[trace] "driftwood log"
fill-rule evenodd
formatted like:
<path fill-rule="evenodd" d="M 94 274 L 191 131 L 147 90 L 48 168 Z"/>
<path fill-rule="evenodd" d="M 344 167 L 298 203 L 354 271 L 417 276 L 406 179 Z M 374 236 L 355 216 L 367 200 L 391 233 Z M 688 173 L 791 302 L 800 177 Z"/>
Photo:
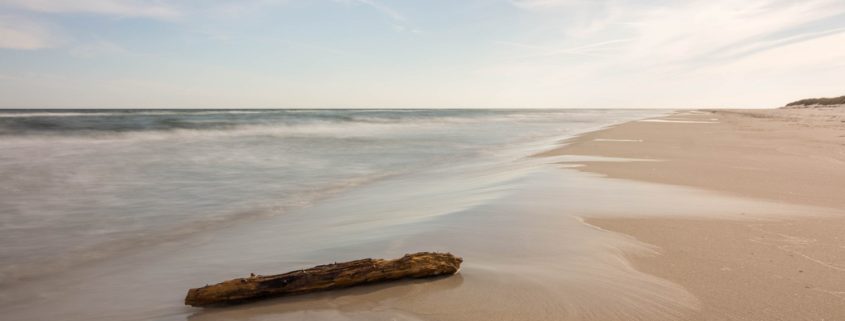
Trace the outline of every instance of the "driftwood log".
<path fill-rule="evenodd" d="M 413 254 L 407 254 L 401 258 L 393 260 L 375 259 L 364 259 L 347 262 L 316 266 L 312 268 L 275 275 L 240 278 L 189 290 L 185 299 L 185 304 L 198 307 L 245 302 L 263 298 L 307 293 L 317 291 L 348 287 L 356 285 L 409 278 L 419 278 L 455 274 L 459 269 L 463 259 L 448 253 L 421 252 Z"/>

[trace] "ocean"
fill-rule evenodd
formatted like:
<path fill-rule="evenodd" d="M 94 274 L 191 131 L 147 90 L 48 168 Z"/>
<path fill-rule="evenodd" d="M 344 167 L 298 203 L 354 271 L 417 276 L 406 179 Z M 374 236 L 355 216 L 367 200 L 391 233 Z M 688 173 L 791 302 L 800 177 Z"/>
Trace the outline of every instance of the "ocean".
<path fill-rule="evenodd" d="M 530 157 L 578 134 L 666 112 L 650 110 L 279 110 L 0 110 L 0 309 L 19 320 L 57 319 L 70 320 L 184 320 L 198 312 L 180 305 L 185 289 L 250 273 L 280 273 L 292 268 L 362 257 L 397 256 L 409 250 L 454 250 L 448 243 L 418 241 L 422 231 L 436 229 L 441 233 L 461 224 L 445 224 L 516 193 L 541 170 L 551 167 L 548 161 Z M 480 234 L 466 233 L 464 249 L 508 226 L 500 226 Z"/>

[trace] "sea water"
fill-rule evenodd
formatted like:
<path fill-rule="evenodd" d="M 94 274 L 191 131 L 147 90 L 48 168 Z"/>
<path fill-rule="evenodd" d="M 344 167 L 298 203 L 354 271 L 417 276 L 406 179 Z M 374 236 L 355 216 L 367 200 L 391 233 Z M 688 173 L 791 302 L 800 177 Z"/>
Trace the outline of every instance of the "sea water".
<path fill-rule="evenodd" d="M 660 114 L 652 110 L 0 110 L 0 308 L 18 311 L 17 318 L 105 319 L 116 320 L 168 318 L 183 319 L 189 312 L 178 300 L 187 286 L 233 276 L 233 266 L 280 272 L 277 262 L 309 264 L 328 258 L 352 259 L 338 253 L 380 255 L 386 250 L 366 251 L 374 244 L 388 244 L 405 250 L 410 231 L 445 216 L 488 204 L 511 190 L 515 183 L 528 178 L 537 165 L 529 156 L 555 146 L 563 139 L 614 124 Z M 128 303 L 117 295 L 128 291 L 140 295 Z M 177 285 L 165 301 L 159 293 L 167 285 Z M 66 299 L 84 292 L 79 300 Z"/>

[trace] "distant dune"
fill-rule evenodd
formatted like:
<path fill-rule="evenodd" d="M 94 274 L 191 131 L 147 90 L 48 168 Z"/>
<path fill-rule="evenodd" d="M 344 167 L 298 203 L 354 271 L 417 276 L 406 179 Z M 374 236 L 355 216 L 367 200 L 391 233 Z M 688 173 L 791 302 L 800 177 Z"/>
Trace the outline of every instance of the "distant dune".
<path fill-rule="evenodd" d="M 812 107 L 827 106 L 831 107 L 840 106 L 845 106 L 845 96 L 842 96 L 834 98 L 815 98 L 805 99 L 789 103 L 785 107 L 797 108 Z"/>

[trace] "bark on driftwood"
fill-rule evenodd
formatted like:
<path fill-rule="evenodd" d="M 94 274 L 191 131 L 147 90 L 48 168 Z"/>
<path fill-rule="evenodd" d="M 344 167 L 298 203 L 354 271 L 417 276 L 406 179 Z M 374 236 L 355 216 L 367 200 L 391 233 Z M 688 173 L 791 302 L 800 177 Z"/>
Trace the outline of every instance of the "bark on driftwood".
<path fill-rule="evenodd" d="M 409 278 L 417 278 L 455 274 L 459 269 L 462 259 L 449 253 L 420 252 L 413 254 L 407 254 L 401 258 L 393 260 L 375 259 L 365 259 L 317 266 L 309 269 L 289 272 L 284 274 L 234 279 L 213 285 L 190 289 L 185 299 L 185 304 L 198 307 L 241 302 L 270 297 L 299 294 L 317 291 L 341 288 L 362 284 Z"/>

